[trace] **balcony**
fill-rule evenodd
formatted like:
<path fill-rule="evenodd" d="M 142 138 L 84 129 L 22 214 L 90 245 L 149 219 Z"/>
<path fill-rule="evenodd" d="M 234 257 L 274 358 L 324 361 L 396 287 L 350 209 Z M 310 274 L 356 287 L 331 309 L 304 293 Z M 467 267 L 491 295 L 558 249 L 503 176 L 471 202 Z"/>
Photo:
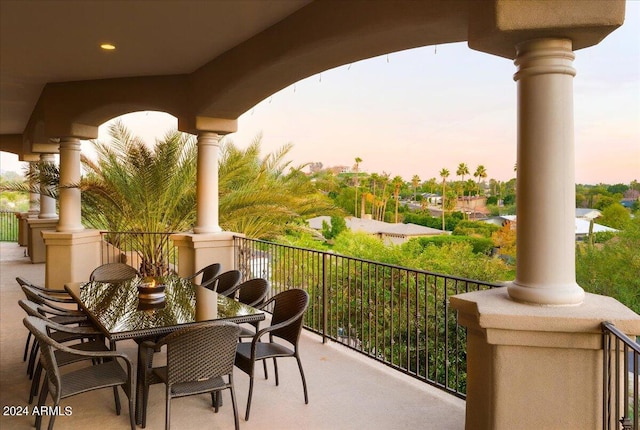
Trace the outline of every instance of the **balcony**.
<path fill-rule="evenodd" d="M 281 385 L 277 388 L 272 380 L 257 379 L 250 422 L 240 421 L 242 429 L 280 429 L 394 428 L 464 429 L 465 401 L 394 370 L 332 341 L 323 344 L 321 336 L 305 331 L 302 340 L 301 351 L 309 388 L 309 405 L 304 404 L 300 379 L 294 360 L 281 360 Z M 26 406 L 30 382 L 26 374 L 26 364 L 21 361 L 27 332 L 22 322 L 24 312 L 16 304 L 23 295 L 15 281 L 15 276 L 22 276 L 36 283 L 44 284 L 45 264 L 31 264 L 21 248 L 15 242 L 1 242 L 0 286 L 2 324 L 0 328 L 2 351 L 0 358 L 0 376 L 3 388 L 0 392 L 1 406 Z M 126 411 L 120 416 L 115 415 L 111 390 L 102 390 L 63 401 L 63 406 L 72 406 L 73 416 L 56 418 L 56 429 L 84 429 L 99 422 L 103 429 L 128 428 L 128 417 Z M 175 399 L 172 405 L 172 427 L 178 429 L 207 428 L 233 428 L 232 408 L 223 406 L 217 416 L 208 406 L 209 399 L 206 395 Z M 147 429 L 158 429 L 164 427 L 164 390 L 160 385 L 151 388 Z M 0 423 L 1 428 L 32 429 L 33 417 L 22 416 L 14 417 L 2 415 Z M 244 411 L 249 379 L 241 372 L 235 372 L 239 412 Z M 136 344 L 132 342 L 120 342 L 117 348 L 136 358 Z M 224 402 L 231 401 L 225 393 Z"/>

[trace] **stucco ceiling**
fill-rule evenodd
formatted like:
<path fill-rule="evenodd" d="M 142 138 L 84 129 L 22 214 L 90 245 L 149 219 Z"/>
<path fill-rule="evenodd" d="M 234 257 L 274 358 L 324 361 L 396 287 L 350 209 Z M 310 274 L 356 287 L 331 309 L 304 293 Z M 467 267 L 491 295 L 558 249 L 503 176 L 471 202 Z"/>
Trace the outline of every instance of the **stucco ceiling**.
<path fill-rule="evenodd" d="M 518 42 L 545 37 L 570 38 L 574 49 L 594 45 L 624 21 L 624 0 L 576 2 L 568 0 L 530 1 L 494 0 L 205 0 L 0 0 L 0 150 L 23 154 L 38 152 L 33 146 L 61 136 L 95 138 L 99 124 L 118 115 L 136 110 L 157 109 L 175 114 L 183 131 L 203 130 L 232 133 L 237 117 L 267 96 L 299 80 L 332 67 L 402 49 L 467 40 L 473 49 L 514 59 Z M 102 51 L 98 45 L 108 42 L 117 46 L 114 51 Z"/>
<path fill-rule="evenodd" d="M 124 1 L 0 0 L 0 134 L 22 133 L 44 85 L 50 82 L 63 82 L 134 76 L 165 75 L 191 73 L 215 57 L 266 29 L 307 4 L 310 0 L 166 1 L 132 0 Z M 115 43 L 117 49 L 111 52 L 100 50 L 99 45 L 105 42 Z"/>

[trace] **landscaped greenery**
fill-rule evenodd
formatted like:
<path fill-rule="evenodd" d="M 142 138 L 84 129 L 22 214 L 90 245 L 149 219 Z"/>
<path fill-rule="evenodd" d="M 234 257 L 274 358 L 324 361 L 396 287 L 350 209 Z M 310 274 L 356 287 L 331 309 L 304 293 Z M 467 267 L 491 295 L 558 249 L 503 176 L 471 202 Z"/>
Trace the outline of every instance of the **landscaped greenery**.
<path fill-rule="evenodd" d="M 601 244 L 591 245 L 586 243 L 578 245 L 576 263 L 576 272 L 577 282 L 588 292 L 610 296 L 615 298 L 640 315 L 640 217 L 637 216 L 627 224 L 625 229 L 615 237 Z"/>

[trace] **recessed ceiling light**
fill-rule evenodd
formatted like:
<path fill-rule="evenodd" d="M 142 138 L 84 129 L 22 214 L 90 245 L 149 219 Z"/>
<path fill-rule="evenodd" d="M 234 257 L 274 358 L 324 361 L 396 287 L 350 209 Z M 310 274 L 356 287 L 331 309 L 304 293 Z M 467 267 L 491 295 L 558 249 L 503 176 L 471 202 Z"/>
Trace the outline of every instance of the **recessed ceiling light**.
<path fill-rule="evenodd" d="M 111 50 L 115 50 L 116 49 L 115 45 L 114 45 L 110 43 L 104 43 L 100 45 L 101 49 L 109 51 Z"/>

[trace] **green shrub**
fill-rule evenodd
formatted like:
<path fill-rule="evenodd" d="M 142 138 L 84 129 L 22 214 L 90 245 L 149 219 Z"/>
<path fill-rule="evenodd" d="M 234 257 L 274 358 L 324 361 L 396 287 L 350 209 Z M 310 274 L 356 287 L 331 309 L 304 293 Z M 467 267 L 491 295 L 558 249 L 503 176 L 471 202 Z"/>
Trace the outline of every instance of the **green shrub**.
<path fill-rule="evenodd" d="M 484 254 L 489 255 L 494 246 L 493 240 L 487 238 L 471 237 L 469 236 L 444 235 L 440 236 L 418 238 L 419 243 L 424 247 L 431 245 L 441 247 L 445 245 L 456 243 L 469 243 L 472 247 L 472 252 L 475 254 Z"/>

